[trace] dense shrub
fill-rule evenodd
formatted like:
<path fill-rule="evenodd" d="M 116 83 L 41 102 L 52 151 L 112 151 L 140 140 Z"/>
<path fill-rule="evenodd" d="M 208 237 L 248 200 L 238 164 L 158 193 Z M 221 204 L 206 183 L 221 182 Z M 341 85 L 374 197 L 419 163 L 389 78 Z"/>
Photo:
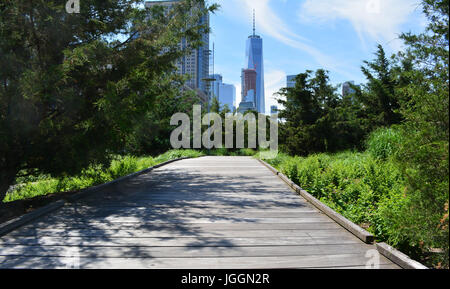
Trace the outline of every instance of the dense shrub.
<path fill-rule="evenodd" d="M 375 158 L 385 160 L 389 158 L 394 156 L 399 149 L 401 145 L 402 141 L 402 135 L 399 129 L 392 127 L 390 128 L 381 128 L 373 132 L 368 138 L 366 142 L 367 151 Z"/>
<path fill-rule="evenodd" d="M 327 154 L 318 154 L 307 157 L 291 157 L 281 153 L 278 157 L 267 161 L 304 189 L 342 215 L 376 235 L 378 241 L 384 241 L 398 248 L 413 257 L 431 265 L 430 261 L 425 258 L 425 252 L 420 251 L 420 241 L 427 237 L 418 235 L 413 239 L 407 234 L 399 234 L 399 224 L 406 216 L 405 211 L 412 200 L 410 196 L 406 194 L 407 188 L 407 181 L 397 163 L 391 159 L 379 159 L 368 152 L 364 153 L 345 152 L 333 155 Z M 380 132 L 376 132 L 377 136 L 384 135 Z M 421 234 L 419 229 L 415 234 Z"/>

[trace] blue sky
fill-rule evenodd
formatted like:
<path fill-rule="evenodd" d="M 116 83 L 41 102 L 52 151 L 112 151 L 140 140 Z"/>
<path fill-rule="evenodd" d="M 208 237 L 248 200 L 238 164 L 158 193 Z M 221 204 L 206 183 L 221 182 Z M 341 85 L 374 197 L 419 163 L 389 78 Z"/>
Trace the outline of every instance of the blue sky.
<path fill-rule="evenodd" d="M 214 0 L 222 6 L 216 14 L 211 16 L 211 46 L 215 42 L 215 72 L 223 75 L 224 82 L 234 84 L 240 100 L 240 73 L 245 61 L 245 43 L 252 30 L 252 9 L 256 9 L 256 32 L 264 39 L 264 53 L 266 100 L 267 112 L 270 105 L 276 104 L 272 94 L 286 85 L 286 75 L 322 68 L 329 70 L 332 83 L 338 84 L 351 79 L 360 84 L 365 81 L 360 69 L 363 60 L 371 60 L 377 43 L 383 44 L 388 52 L 392 53 L 401 49 L 402 44 L 398 37 L 399 33 L 409 31 L 418 32 L 423 30 L 426 21 L 421 12 L 420 0 Z"/>

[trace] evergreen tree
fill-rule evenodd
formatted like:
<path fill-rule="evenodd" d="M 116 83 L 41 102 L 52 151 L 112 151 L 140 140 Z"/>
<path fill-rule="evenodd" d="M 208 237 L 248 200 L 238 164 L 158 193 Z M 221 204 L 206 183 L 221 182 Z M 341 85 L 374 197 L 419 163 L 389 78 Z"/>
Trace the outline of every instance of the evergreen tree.
<path fill-rule="evenodd" d="M 170 91 L 176 86 L 181 87 L 183 80 L 174 73 L 176 60 L 202 43 L 202 32 L 208 31 L 208 27 L 198 24 L 200 17 L 209 11 L 213 11 L 217 6 L 202 8 L 203 0 L 183 0 L 169 11 L 160 6 L 149 9 L 138 8 L 144 1 L 112 0 L 82 0 L 80 13 L 68 14 L 65 10 L 66 1 L 21 1 L 5 0 L 0 3 L 0 201 L 19 174 L 35 172 L 48 173 L 57 176 L 77 173 L 91 163 L 106 163 L 112 153 L 123 151 L 129 137 L 133 135 L 143 116 L 153 109 L 154 100 Z M 178 44 L 183 39 L 187 40 L 187 48 L 180 48 Z"/>
<path fill-rule="evenodd" d="M 370 127 L 366 128 L 371 131 L 380 126 L 388 126 L 399 123 L 403 120 L 399 111 L 400 105 L 396 90 L 398 86 L 396 69 L 394 61 L 388 59 L 382 46 L 378 44 L 377 52 L 375 53 L 376 59 L 371 62 L 367 61 L 364 61 L 365 66 L 362 66 L 362 71 L 366 77 L 368 82 L 365 87 L 366 88 L 360 96 L 360 102 L 365 110 L 370 122 Z"/>

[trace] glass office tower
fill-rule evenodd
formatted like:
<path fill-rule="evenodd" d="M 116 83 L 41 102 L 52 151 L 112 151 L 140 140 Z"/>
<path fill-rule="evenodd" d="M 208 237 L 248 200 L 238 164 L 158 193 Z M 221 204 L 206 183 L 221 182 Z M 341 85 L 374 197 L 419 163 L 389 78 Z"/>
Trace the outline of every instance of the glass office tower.
<path fill-rule="evenodd" d="M 256 85 L 256 100 L 255 107 L 257 108 L 258 112 L 264 114 L 265 112 L 265 100 L 264 77 L 263 49 L 263 41 L 261 37 L 255 34 L 255 28 L 253 31 L 253 35 L 249 36 L 247 41 L 246 54 L 246 69 L 252 69 L 256 70 L 257 74 Z"/>

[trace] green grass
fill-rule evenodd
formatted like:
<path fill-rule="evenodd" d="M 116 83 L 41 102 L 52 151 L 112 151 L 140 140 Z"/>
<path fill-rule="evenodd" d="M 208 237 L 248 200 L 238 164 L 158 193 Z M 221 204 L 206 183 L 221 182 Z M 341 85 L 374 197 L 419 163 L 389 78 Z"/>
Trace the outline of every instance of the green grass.
<path fill-rule="evenodd" d="M 75 176 L 60 178 L 52 178 L 46 175 L 43 175 L 27 178 L 27 182 L 22 182 L 24 179 L 19 180 L 19 183 L 16 189 L 7 194 L 3 202 L 10 202 L 20 200 L 29 199 L 35 197 L 64 192 L 80 190 L 93 186 L 105 183 L 113 180 L 145 169 L 167 161 L 183 157 L 199 157 L 205 154 L 201 152 L 192 150 L 172 150 L 156 157 L 150 157 L 118 156 L 114 158 L 109 167 L 103 167 L 99 165 L 93 165 L 88 168 L 83 170 L 79 175 Z"/>

